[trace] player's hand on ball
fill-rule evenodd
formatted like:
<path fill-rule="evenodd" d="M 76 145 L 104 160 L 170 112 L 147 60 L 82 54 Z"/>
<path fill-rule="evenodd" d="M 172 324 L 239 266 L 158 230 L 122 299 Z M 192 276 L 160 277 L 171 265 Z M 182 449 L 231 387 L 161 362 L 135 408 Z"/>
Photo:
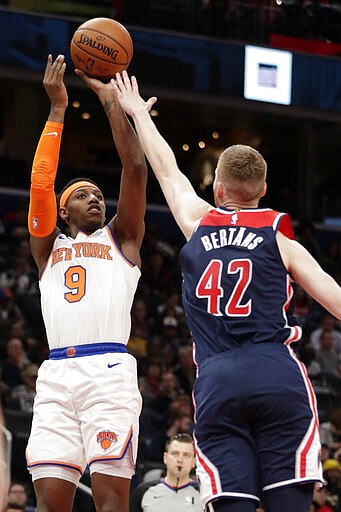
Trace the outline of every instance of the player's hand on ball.
<path fill-rule="evenodd" d="M 97 78 L 91 77 L 81 70 L 77 68 L 76 67 L 75 72 L 85 83 L 91 89 L 98 95 L 103 91 L 108 90 L 106 91 L 111 91 L 112 88 L 109 81 L 107 84 Z"/>
<path fill-rule="evenodd" d="M 129 77 L 126 71 L 123 71 L 122 74 L 117 73 L 115 79 L 111 79 L 111 83 L 114 90 L 117 98 L 123 110 L 130 115 L 132 115 L 137 111 L 143 109 L 149 112 L 151 108 L 155 103 L 158 99 L 156 97 L 152 97 L 145 101 L 142 98 L 139 93 L 137 80 L 135 76 Z"/>
<path fill-rule="evenodd" d="M 100 100 L 106 111 L 106 106 L 111 105 L 113 103 L 118 104 L 118 101 L 111 84 L 110 81 L 108 83 L 104 83 L 103 81 L 93 77 L 91 77 L 76 67 L 75 72 L 80 78 L 82 78 L 86 85 L 92 90 L 96 93 Z"/>
<path fill-rule="evenodd" d="M 64 77 L 66 66 L 65 60 L 63 55 L 58 55 L 54 62 L 51 54 L 49 54 L 45 70 L 43 81 L 43 85 L 50 100 L 52 107 L 66 109 L 68 102 L 68 97 L 66 88 L 64 82 Z"/>

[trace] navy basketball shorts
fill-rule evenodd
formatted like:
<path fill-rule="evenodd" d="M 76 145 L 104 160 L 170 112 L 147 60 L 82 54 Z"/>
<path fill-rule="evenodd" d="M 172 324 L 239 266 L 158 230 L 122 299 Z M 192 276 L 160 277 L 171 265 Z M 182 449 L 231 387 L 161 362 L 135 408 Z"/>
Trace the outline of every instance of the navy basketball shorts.
<path fill-rule="evenodd" d="M 315 395 L 303 364 L 298 360 L 290 347 L 277 343 L 246 344 L 209 358 L 200 366 L 194 388 L 195 422 L 195 433 L 197 461 L 197 471 L 200 481 L 202 500 L 205 505 L 219 497 L 254 500 L 258 501 L 261 493 L 278 487 L 313 481 L 322 481 L 318 416 Z"/>

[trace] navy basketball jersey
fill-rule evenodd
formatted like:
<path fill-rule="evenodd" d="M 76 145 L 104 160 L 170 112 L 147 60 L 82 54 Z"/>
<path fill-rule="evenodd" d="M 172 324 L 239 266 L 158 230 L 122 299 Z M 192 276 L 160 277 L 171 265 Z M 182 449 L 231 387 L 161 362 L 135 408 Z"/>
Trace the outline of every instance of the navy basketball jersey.
<path fill-rule="evenodd" d="M 289 238 L 293 238 L 293 231 L 289 215 L 269 209 L 249 209 L 233 211 L 220 207 L 211 210 L 204 216 L 190 239 L 182 249 L 179 256 L 183 274 L 183 302 L 195 349 L 194 359 L 198 364 L 212 355 L 223 352 L 247 342 L 273 342 L 290 343 L 301 338 L 301 330 L 287 314 L 293 292 L 290 282 L 290 278 L 281 258 L 276 239 L 276 233 L 278 229 Z"/>

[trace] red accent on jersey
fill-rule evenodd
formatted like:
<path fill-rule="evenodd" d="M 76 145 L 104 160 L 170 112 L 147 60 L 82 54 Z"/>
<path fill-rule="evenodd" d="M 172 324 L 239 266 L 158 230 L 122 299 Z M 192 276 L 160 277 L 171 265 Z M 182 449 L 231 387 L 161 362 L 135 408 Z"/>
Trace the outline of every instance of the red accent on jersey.
<path fill-rule="evenodd" d="M 294 239 L 294 232 L 290 217 L 287 213 L 282 213 L 269 209 L 258 209 L 234 211 L 230 211 L 217 208 L 219 209 L 213 209 L 207 213 L 200 223 L 201 226 L 245 226 L 249 228 L 260 228 L 268 226 L 272 226 L 275 231 L 278 223 L 278 230 L 289 239 Z M 231 222 L 228 221 L 228 216 L 231 216 Z"/>

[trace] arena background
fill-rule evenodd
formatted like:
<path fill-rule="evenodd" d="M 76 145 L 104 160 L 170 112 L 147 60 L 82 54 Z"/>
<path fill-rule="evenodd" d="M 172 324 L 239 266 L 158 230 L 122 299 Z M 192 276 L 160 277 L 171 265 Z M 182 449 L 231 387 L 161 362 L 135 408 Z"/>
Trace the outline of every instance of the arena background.
<path fill-rule="evenodd" d="M 262 204 L 291 213 L 296 228 L 307 222 L 314 228 L 314 236 L 323 252 L 335 239 L 340 244 L 341 235 L 340 156 L 341 123 L 341 14 L 338 4 L 329 3 L 328 10 L 311 13 L 298 2 L 253 1 L 202 2 L 190 0 L 181 3 L 174 0 L 73 2 L 45 0 L 33 1 L 0 1 L 0 218 L 5 225 L 10 212 L 23 210 L 27 207 L 30 169 L 35 148 L 49 108 L 42 86 L 42 77 L 48 53 L 65 55 L 68 64 L 66 78 L 70 99 L 65 123 L 57 190 L 70 178 L 80 175 L 91 175 L 103 189 L 111 211 L 115 206 L 120 175 L 120 161 L 113 147 L 110 130 L 96 97 L 86 89 L 74 73 L 69 54 L 69 42 L 76 27 L 91 16 L 110 16 L 127 25 L 134 42 L 134 56 L 128 72 L 137 76 L 143 96 L 157 95 L 158 99 L 154 113 L 157 126 L 175 151 L 179 166 L 190 178 L 203 198 L 212 199 L 211 185 L 217 156 L 224 147 L 236 143 L 250 144 L 262 152 L 269 165 L 268 193 Z M 249 44 L 266 49 L 275 48 L 291 51 L 292 59 L 291 101 L 289 105 L 244 99 L 245 46 Z M 167 208 L 156 180 L 150 172 L 146 224 L 176 251 L 183 239 Z M 7 419 L 12 434 L 12 478 L 26 479 L 23 451 L 29 428 L 29 418 L 13 415 Z M 75 510 L 93 510 L 85 492 L 78 496 Z"/>

